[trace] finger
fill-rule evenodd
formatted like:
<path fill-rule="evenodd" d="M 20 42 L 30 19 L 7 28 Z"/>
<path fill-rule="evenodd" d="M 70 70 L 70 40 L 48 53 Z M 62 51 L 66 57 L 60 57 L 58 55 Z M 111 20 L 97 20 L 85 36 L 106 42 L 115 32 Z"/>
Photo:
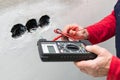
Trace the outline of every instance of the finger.
<path fill-rule="evenodd" d="M 69 34 L 74 35 L 78 35 L 78 36 L 85 33 L 85 31 L 86 30 L 82 29 L 78 31 L 72 30 L 69 31 Z"/>
<path fill-rule="evenodd" d="M 69 35 L 71 35 L 75 36 L 77 32 L 72 30 L 70 30 L 69 33 Z"/>
<path fill-rule="evenodd" d="M 62 38 L 61 36 L 61 40 L 64 41 L 69 41 L 68 37 L 63 36 Z"/>
<path fill-rule="evenodd" d="M 84 68 L 79 70 L 82 72 L 88 74 L 88 71 Z"/>
<path fill-rule="evenodd" d="M 63 30 L 64 33 L 69 33 L 69 30 L 74 28 L 75 27 L 80 27 L 78 25 L 74 24 L 70 25 L 67 25 Z"/>
<path fill-rule="evenodd" d="M 83 61 L 75 62 L 75 65 L 79 68 L 81 69 L 86 68 L 91 66 L 93 62 L 90 60 L 86 61 Z"/>
<path fill-rule="evenodd" d="M 105 50 L 103 48 L 96 45 L 90 46 L 91 45 L 87 46 L 86 45 L 86 50 L 94 53 L 98 55 L 102 54 L 101 53 L 101 51 Z"/>
<path fill-rule="evenodd" d="M 65 33 L 68 33 L 68 30 L 72 28 L 72 26 L 68 25 L 63 29 L 64 34 Z"/>

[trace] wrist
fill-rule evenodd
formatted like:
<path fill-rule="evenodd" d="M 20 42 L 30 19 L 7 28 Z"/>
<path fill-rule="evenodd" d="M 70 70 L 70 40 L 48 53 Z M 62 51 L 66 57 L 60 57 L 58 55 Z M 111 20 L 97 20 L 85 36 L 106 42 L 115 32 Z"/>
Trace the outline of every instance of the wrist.
<path fill-rule="evenodd" d="M 89 34 L 86 28 L 84 34 L 84 39 L 89 39 Z"/>
<path fill-rule="evenodd" d="M 107 71 L 107 75 L 110 68 L 110 66 L 112 59 L 113 56 L 111 54 L 108 58 L 108 60 L 106 64 L 105 63 L 105 68 Z"/>
<path fill-rule="evenodd" d="M 112 58 L 112 55 L 111 55 L 104 60 L 105 61 L 106 61 L 105 65 L 104 63 L 103 66 L 102 66 L 98 69 L 98 71 L 99 69 L 98 74 L 103 74 L 100 76 L 107 76 L 109 71 Z"/>

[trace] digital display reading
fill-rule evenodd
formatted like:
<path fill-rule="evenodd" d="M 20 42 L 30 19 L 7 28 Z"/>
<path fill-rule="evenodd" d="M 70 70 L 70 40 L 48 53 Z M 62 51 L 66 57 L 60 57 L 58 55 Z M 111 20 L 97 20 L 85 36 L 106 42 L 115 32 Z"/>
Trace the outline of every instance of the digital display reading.
<path fill-rule="evenodd" d="M 56 52 L 53 46 L 47 46 L 49 53 L 56 53 Z"/>

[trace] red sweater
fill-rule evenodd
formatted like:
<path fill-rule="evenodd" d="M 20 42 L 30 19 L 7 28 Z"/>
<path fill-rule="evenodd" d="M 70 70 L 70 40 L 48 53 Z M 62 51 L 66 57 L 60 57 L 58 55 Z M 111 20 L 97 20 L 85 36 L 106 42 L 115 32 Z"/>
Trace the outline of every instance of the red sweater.
<path fill-rule="evenodd" d="M 93 25 L 87 27 L 87 30 L 89 34 L 89 41 L 94 44 L 102 42 L 106 40 L 107 40 L 115 35 L 116 21 L 114 11 L 112 13 L 99 22 Z M 118 57 L 113 56 L 112 59 L 110 66 L 109 72 L 108 73 L 107 80 L 120 80 L 120 59 L 116 58 Z"/>

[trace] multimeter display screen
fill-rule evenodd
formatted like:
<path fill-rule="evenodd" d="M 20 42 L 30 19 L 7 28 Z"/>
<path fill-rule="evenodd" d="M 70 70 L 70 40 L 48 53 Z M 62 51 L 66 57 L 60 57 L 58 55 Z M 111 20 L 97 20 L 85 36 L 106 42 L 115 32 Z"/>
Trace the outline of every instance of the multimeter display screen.
<path fill-rule="evenodd" d="M 56 53 L 56 52 L 53 46 L 47 46 L 49 53 Z"/>

